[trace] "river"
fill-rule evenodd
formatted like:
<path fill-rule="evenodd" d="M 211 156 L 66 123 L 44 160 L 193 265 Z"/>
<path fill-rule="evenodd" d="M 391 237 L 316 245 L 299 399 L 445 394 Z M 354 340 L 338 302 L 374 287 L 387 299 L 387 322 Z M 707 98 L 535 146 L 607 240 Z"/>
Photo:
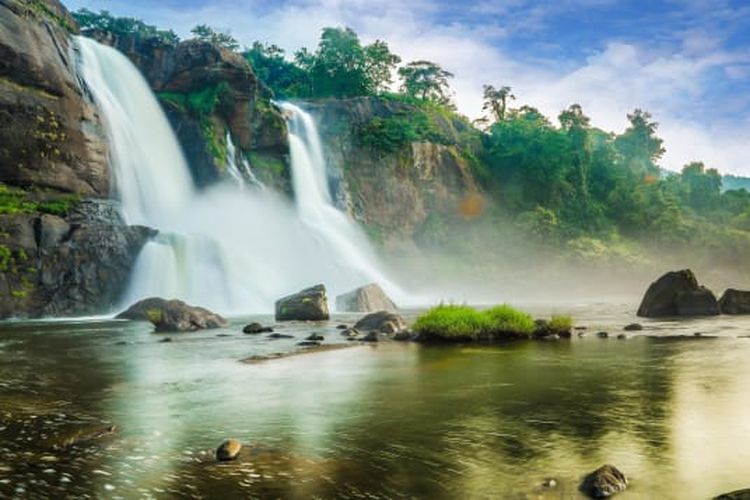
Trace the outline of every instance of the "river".
<path fill-rule="evenodd" d="M 624 340 L 613 338 L 633 319 L 633 305 L 588 304 L 553 308 L 558 312 L 571 312 L 577 324 L 587 326 L 584 337 L 555 342 L 532 342 L 501 346 L 425 347 L 413 344 L 384 343 L 247 364 L 240 359 L 296 349 L 295 343 L 314 331 L 325 334 L 327 343 L 344 343 L 335 326 L 357 318 L 340 314 L 324 325 L 289 323 L 276 328 L 297 338 L 277 340 L 241 333 L 242 324 L 253 319 L 272 324 L 271 316 L 235 318 L 228 329 L 173 335 L 167 343 L 146 324 L 99 319 L 46 322 L 5 322 L 0 327 L 0 497 L 42 498 L 85 495 L 130 498 L 198 497 L 393 498 L 580 498 L 577 487 L 582 475 L 604 463 L 613 463 L 631 478 L 630 488 L 620 498 L 705 498 L 750 485 L 748 466 L 750 459 L 750 337 L 750 319 L 726 317 L 662 322 L 643 321 L 645 329 Z M 238 438 L 246 445 L 239 461 L 220 465 L 213 459 L 214 448 L 226 437 Z M 652 338 L 637 334 L 690 336 L 682 339 Z M 540 486 L 546 478 L 556 478 L 553 490 Z M 594 334 L 603 329 L 614 334 L 605 341 Z M 530 307 L 539 314 L 552 313 L 552 307 Z M 718 338 L 690 338 L 697 332 Z"/>

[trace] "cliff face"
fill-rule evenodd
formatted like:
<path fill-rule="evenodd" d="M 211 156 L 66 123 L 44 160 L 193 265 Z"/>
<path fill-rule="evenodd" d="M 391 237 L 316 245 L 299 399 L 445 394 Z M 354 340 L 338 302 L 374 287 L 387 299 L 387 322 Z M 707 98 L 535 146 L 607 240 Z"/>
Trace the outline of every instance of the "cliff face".
<path fill-rule="evenodd" d="M 257 79 L 248 62 L 240 55 L 210 43 L 194 40 L 173 43 L 154 37 L 144 37 L 137 35 L 114 35 L 104 32 L 89 33 L 101 42 L 113 46 L 128 56 L 142 72 L 159 98 L 184 149 L 196 182 L 200 185 L 207 185 L 221 178 L 225 171 L 227 150 L 226 135 L 230 134 L 239 154 L 246 155 L 257 176 L 265 183 L 284 191 L 289 191 L 288 147 L 285 124 L 281 115 L 270 103 L 271 94 Z"/>
<path fill-rule="evenodd" d="M 470 153 L 475 146 L 471 133 L 462 122 L 454 122 L 451 118 L 436 114 L 427 115 L 433 133 L 423 138 L 385 145 L 373 145 L 364 134 L 372 130 L 373 124 L 382 125 L 403 116 L 408 120 L 416 113 L 413 105 L 378 98 L 358 98 L 304 102 L 303 106 L 316 116 L 329 164 L 333 167 L 329 174 L 330 185 L 339 206 L 345 208 L 366 227 L 371 236 L 382 243 L 388 249 L 397 249 L 424 242 L 436 224 L 476 215 L 482 203 L 472 169 Z"/>
<path fill-rule="evenodd" d="M 109 197 L 110 177 L 106 136 L 96 109 L 79 82 L 69 35 L 77 31 L 76 23 L 57 0 L 0 0 L 0 317 L 87 314 L 108 311 L 121 292 L 140 249 L 153 232 L 145 228 L 124 226 L 111 202 L 93 200 Z"/>

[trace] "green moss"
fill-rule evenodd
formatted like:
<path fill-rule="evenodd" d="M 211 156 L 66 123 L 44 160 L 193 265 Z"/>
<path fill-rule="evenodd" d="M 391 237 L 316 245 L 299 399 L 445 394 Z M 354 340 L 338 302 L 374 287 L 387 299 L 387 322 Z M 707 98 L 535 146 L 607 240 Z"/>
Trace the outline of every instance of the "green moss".
<path fill-rule="evenodd" d="M 479 311 L 468 306 L 448 305 L 441 305 L 431 309 L 419 317 L 413 326 L 414 331 L 424 340 L 431 341 L 456 341 L 501 340 L 519 338 L 529 338 L 535 327 L 533 319 L 527 314 L 506 305 L 497 306 L 485 311 Z"/>
<path fill-rule="evenodd" d="M 159 309 L 149 309 L 144 312 L 147 318 L 152 324 L 156 325 L 162 321 L 162 311 Z"/>
<path fill-rule="evenodd" d="M 56 194 L 43 193 L 48 199 L 41 201 L 34 201 L 34 195 L 22 189 L 13 187 L 0 183 L 0 215 L 46 213 L 61 216 L 67 216 L 70 212 L 80 201 L 80 196 L 73 194 L 66 194 L 62 195 Z"/>
<path fill-rule="evenodd" d="M 36 17 L 45 17 L 51 20 L 61 28 L 73 34 L 77 33 L 76 27 L 65 17 L 57 13 L 48 6 L 45 0 L 27 0 L 27 6 L 30 12 Z"/>
<path fill-rule="evenodd" d="M 285 164 L 278 157 L 255 152 L 248 152 L 247 158 L 253 170 L 260 176 L 261 180 L 283 177 L 286 169 Z"/>
<path fill-rule="evenodd" d="M 573 327 L 573 322 L 571 316 L 561 315 L 553 315 L 549 321 L 547 325 L 552 332 L 557 334 L 562 333 L 567 333 L 571 331 Z"/>
<path fill-rule="evenodd" d="M 0 245 L 0 272 L 7 272 L 11 267 L 14 263 L 14 261 L 11 249 L 5 245 Z"/>

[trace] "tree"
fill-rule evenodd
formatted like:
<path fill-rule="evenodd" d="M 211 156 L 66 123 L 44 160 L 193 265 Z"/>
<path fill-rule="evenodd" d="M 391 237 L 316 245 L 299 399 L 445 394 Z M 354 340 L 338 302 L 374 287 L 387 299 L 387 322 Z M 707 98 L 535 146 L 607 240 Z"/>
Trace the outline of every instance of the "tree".
<path fill-rule="evenodd" d="M 485 111 L 490 111 L 493 116 L 495 121 L 501 121 L 505 119 L 507 108 L 507 100 L 516 98 L 511 92 L 511 87 L 507 86 L 503 86 L 498 89 L 495 88 L 491 85 L 483 85 L 483 91 L 484 102 L 482 110 Z"/>
<path fill-rule="evenodd" d="M 573 166 L 573 182 L 576 186 L 580 195 L 588 197 L 588 176 L 592 160 L 592 150 L 589 138 L 590 119 L 584 114 L 581 106 L 577 104 L 573 104 L 567 109 L 560 113 L 558 117 L 562 130 L 566 132 L 569 142 L 570 153 Z"/>
<path fill-rule="evenodd" d="M 365 62 L 365 66 L 364 70 L 367 78 L 368 90 L 372 93 L 378 93 L 388 90 L 392 82 L 392 74 L 397 64 L 401 63 L 401 58 L 391 52 L 386 42 L 377 40 L 364 48 Z"/>
<path fill-rule="evenodd" d="M 96 13 L 84 8 L 82 8 L 72 14 L 81 28 L 82 32 L 87 33 L 94 31 L 100 31 L 109 32 L 118 35 L 137 35 L 142 37 L 157 38 L 162 41 L 170 43 L 176 43 L 180 40 L 172 30 L 159 30 L 155 26 L 149 25 L 138 19 L 127 17 L 115 17 L 105 10 Z"/>
<path fill-rule="evenodd" d="M 722 183 L 721 176 L 716 169 L 706 169 L 702 162 L 693 162 L 684 166 L 681 172 L 681 179 L 686 188 L 688 205 L 697 210 L 709 210 L 714 208 L 718 205 Z"/>
<path fill-rule="evenodd" d="M 656 136 L 656 131 L 658 127 L 658 123 L 651 121 L 652 117 L 650 113 L 637 109 L 633 113 L 627 115 L 630 125 L 623 134 L 616 138 L 615 145 L 618 151 L 622 156 L 626 165 L 634 171 L 644 175 L 658 175 L 659 171 L 656 163 L 664 154 L 663 140 Z"/>
<path fill-rule="evenodd" d="M 402 91 L 408 95 L 425 101 L 429 100 L 437 102 L 441 104 L 448 104 L 450 100 L 448 95 L 449 89 L 448 79 L 453 77 L 453 74 L 443 69 L 435 63 L 428 61 L 421 60 L 410 62 L 405 66 L 400 68 L 398 72 L 402 79 Z"/>
<path fill-rule="evenodd" d="M 191 31 L 195 39 L 202 41 L 207 42 L 235 51 L 239 48 L 239 42 L 228 33 L 217 32 L 215 29 L 205 24 L 201 24 L 194 27 Z"/>
<path fill-rule="evenodd" d="M 276 45 L 264 44 L 257 41 L 242 54 L 250 63 L 259 79 L 269 87 L 277 97 L 283 98 L 296 97 L 308 97 L 310 93 L 310 84 L 308 74 L 298 65 L 286 59 L 284 50 Z"/>

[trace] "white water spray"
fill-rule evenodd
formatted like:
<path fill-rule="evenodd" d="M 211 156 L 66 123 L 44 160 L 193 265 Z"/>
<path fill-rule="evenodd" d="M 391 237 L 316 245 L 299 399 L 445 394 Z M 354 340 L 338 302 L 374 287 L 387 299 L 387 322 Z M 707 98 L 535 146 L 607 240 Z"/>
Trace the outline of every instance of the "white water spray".
<path fill-rule="evenodd" d="M 123 306 L 149 296 L 178 298 L 228 314 L 271 311 L 275 300 L 283 295 L 317 283 L 324 283 L 332 296 L 369 282 L 379 282 L 397 301 L 403 298 L 399 290 L 381 271 L 365 237 L 347 217 L 333 206 L 328 189 L 320 140 L 311 117 L 296 106 L 283 105 L 289 116 L 293 184 L 296 197 L 296 207 L 269 190 L 243 189 L 236 184 L 221 184 L 200 192 L 194 190 L 188 168 L 176 139 L 146 82 L 129 60 L 117 51 L 85 38 L 77 38 L 81 74 L 103 114 L 112 151 L 111 164 L 124 213 L 128 221 L 155 227 L 161 234 L 145 246 L 137 262 Z M 234 170 L 242 176 L 242 171 L 234 162 Z"/>
<path fill-rule="evenodd" d="M 263 188 L 265 187 L 257 178 L 253 172 L 247 158 L 241 153 L 238 154 L 230 133 L 228 131 L 226 135 L 227 151 L 227 161 L 226 165 L 227 171 L 232 179 L 238 186 L 242 188 L 246 187 L 249 183 L 258 188 Z"/>

